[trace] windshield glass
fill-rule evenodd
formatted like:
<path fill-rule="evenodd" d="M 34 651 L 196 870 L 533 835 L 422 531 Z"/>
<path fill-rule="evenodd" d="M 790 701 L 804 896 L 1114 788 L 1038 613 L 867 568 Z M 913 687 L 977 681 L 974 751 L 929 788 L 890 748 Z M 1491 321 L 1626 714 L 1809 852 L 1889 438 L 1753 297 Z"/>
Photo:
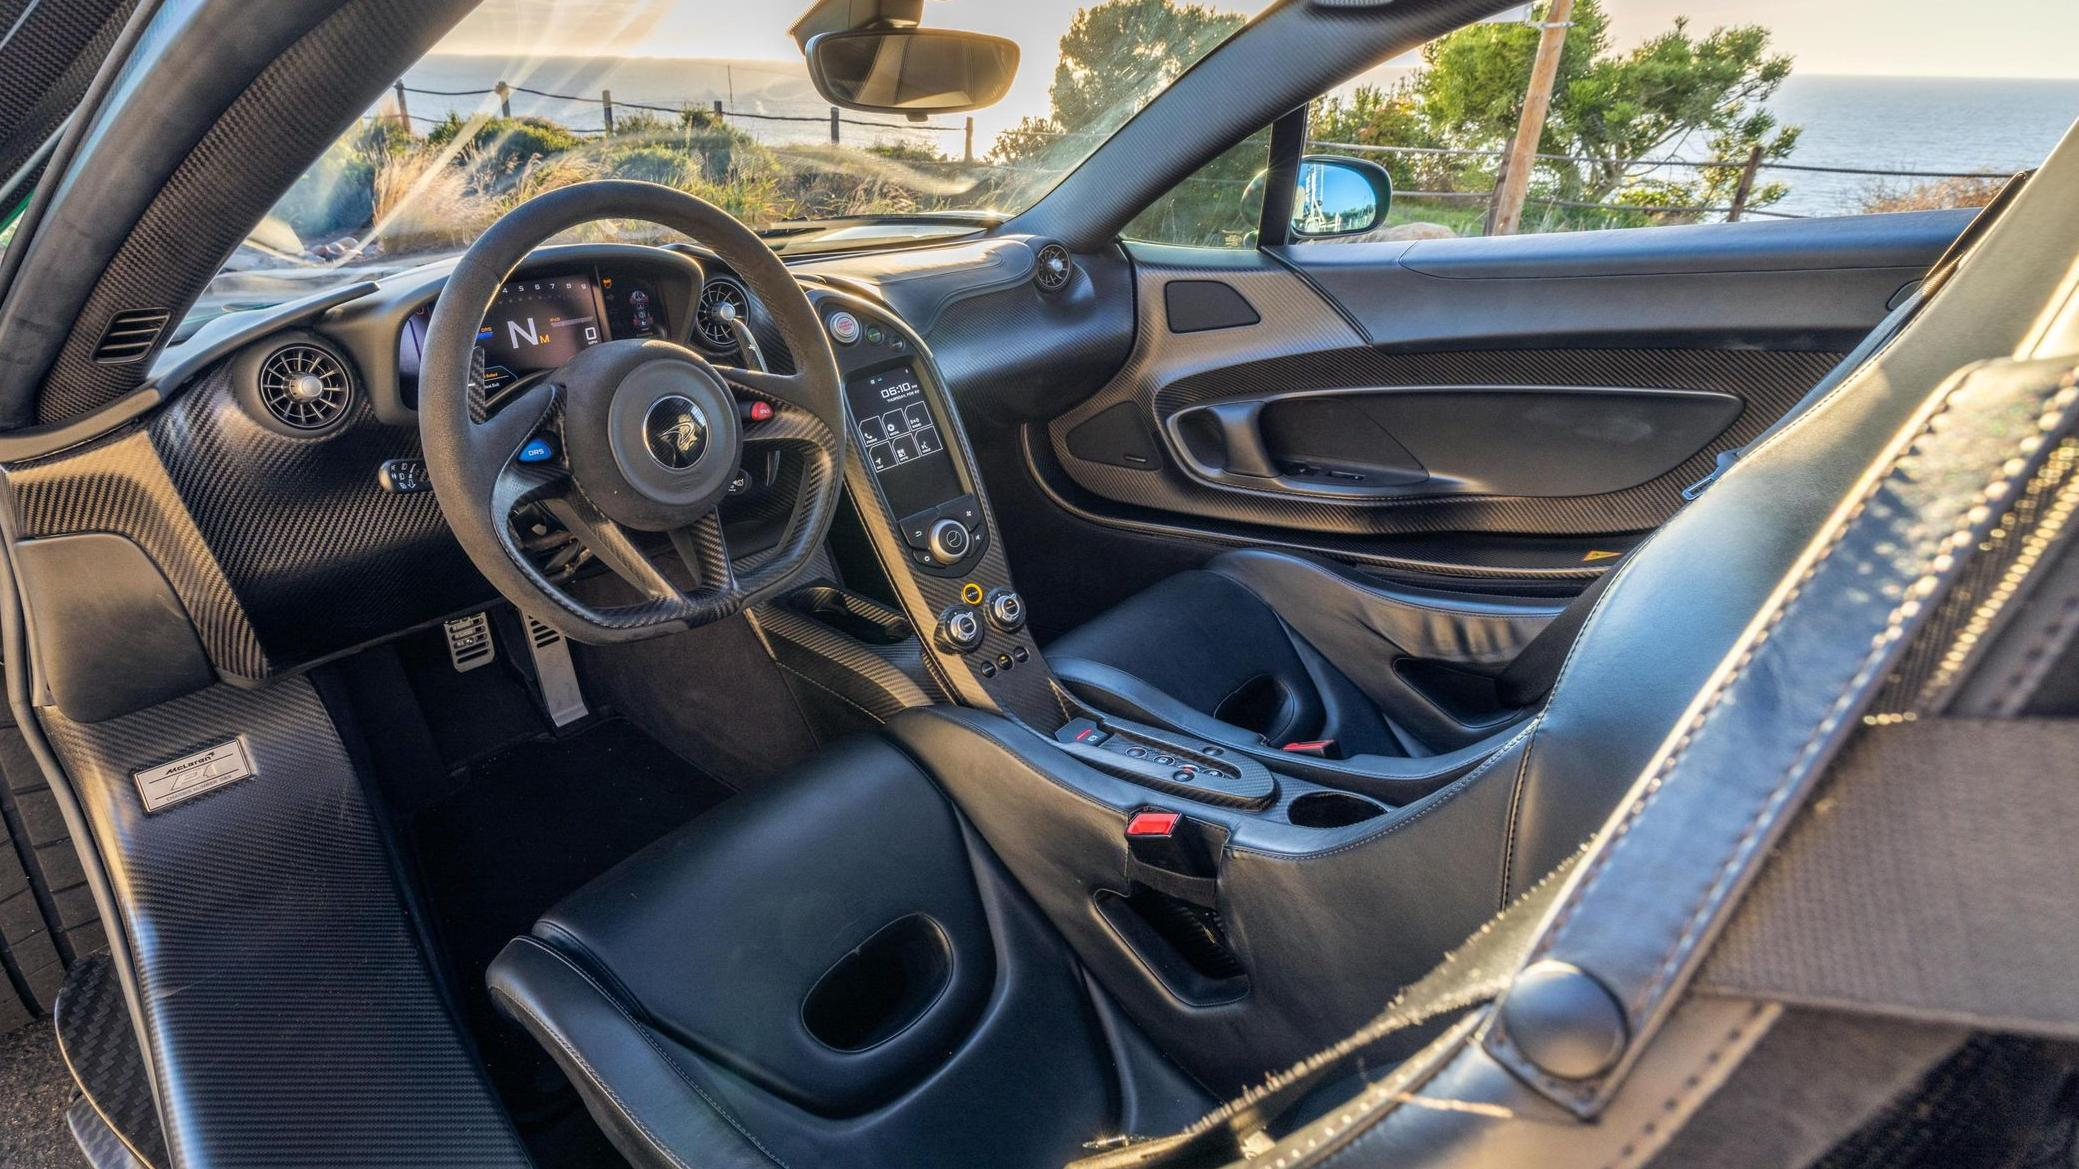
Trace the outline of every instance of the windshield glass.
<path fill-rule="evenodd" d="M 669 184 L 719 204 L 784 250 L 829 251 L 956 237 L 1028 207 L 1181 73 L 1237 29 L 1269 0 L 1182 4 L 1172 0 L 929 0 L 923 24 L 1006 36 L 1021 48 L 1016 80 L 1004 100 L 988 109 L 924 120 L 834 109 L 816 93 L 789 29 L 807 1 L 748 5 L 720 0 L 485 0 L 305 173 L 238 250 L 196 309 L 199 315 L 276 303 L 455 254 L 509 208 L 545 190 L 590 179 L 627 178 Z M 579 229 L 574 239 L 658 239 L 641 225 L 601 224 Z"/>

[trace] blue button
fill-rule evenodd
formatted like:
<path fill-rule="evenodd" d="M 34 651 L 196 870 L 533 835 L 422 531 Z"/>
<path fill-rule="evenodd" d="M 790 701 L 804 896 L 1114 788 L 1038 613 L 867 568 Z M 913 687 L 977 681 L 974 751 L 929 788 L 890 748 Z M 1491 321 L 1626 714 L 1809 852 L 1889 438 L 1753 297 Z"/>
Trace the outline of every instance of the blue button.
<path fill-rule="evenodd" d="M 520 450 L 516 459 L 522 463 L 542 463 L 554 458 L 555 450 L 546 438 L 537 437 L 528 441 Z"/>

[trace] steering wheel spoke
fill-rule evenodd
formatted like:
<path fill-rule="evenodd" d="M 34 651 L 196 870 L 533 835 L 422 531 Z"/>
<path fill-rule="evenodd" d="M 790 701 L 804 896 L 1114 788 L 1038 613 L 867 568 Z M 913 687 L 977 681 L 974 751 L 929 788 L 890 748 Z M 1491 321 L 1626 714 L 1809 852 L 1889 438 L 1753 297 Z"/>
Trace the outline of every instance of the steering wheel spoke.
<path fill-rule="evenodd" d="M 710 513 L 692 525 L 674 530 L 671 534 L 672 543 L 686 564 L 696 575 L 702 588 L 723 592 L 734 592 L 738 585 L 719 512 Z"/>
<path fill-rule="evenodd" d="M 681 601 L 682 593 L 651 562 L 627 530 L 615 521 L 601 513 L 566 479 L 569 489 L 543 496 L 537 502 L 599 561 L 649 601 Z"/>

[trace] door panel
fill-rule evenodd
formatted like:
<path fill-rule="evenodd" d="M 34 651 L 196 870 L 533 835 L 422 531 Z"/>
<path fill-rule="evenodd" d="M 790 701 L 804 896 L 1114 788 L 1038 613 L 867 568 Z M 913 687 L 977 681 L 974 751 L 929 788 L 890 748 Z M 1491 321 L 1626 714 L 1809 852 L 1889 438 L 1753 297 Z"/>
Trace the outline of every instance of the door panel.
<path fill-rule="evenodd" d="M 1970 219 L 1969 211 L 1879 217 L 1409 243 L 1307 244 L 1265 253 L 1132 245 L 1140 322 L 1132 356 L 1102 390 L 1027 439 L 1027 459 L 1059 503 L 1094 521 L 1146 533 L 1191 534 L 1230 544 L 1282 544 L 1457 576 L 1577 575 L 1664 521 L 1722 451 L 1747 443 L 1799 401 L 1890 310 Z M 1208 328 L 1204 312 L 1178 322 L 1176 284 L 1202 305 L 1218 285 L 1225 326 Z"/>

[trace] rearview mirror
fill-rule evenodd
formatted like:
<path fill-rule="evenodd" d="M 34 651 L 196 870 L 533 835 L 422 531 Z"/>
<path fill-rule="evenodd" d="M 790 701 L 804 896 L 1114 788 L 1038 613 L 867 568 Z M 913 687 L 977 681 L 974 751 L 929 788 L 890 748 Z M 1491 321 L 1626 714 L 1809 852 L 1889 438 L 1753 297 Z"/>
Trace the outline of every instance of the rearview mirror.
<path fill-rule="evenodd" d="M 1361 234 L 1372 230 L 1384 222 L 1393 196 L 1391 175 L 1376 163 L 1340 156 L 1307 156 L 1301 159 L 1291 221 L 1292 235 L 1304 239 L 1318 239 Z"/>
<path fill-rule="evenodd" d="M 892 28 L 830 32 L 815 36 L 805 45 L 810 77 L 819 94 L 837 106 L 861 111 L 904 114 L 917 119 L 933 114 L 954 113 L 987 107 L 1002 99 L 1015 75 L 1020 53 L 1015 42 L 1003 38 L 963 31 L 914 28 Z"/>

